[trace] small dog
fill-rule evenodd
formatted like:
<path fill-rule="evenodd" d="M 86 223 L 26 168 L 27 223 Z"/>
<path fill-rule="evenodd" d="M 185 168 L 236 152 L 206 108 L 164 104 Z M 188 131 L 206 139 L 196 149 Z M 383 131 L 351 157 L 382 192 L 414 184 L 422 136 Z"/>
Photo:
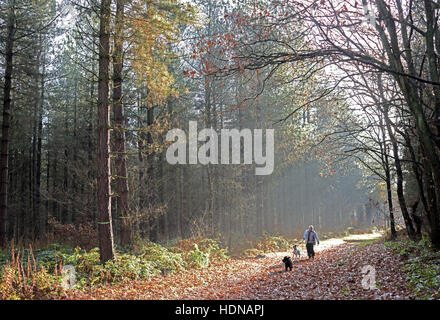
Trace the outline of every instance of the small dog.
<path fill-rule="evenodd" d="M 293 263 L 290 257 L 286 256 L 282 259 L 282 261 L 285 265 L 285 271 L 288 271 L 288 268 L 291 272 L 292 271 L 293 265 Z"/>
<path fill-rule="evenodd" d="M 300 258 L 300 250 L 296 248 L 298 247 L 295 245 L 293 247 L 293 254 L 294 258 Z"/>

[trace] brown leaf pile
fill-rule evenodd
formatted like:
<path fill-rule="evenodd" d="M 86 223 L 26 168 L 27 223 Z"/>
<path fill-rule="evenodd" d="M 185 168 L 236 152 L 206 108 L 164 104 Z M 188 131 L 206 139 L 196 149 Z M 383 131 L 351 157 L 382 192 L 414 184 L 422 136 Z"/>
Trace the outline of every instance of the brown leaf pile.
<path fill-rule="evenodd" d="M 225 262 L 214 262 L 209 269 L 189 270 L 174 274 L 156 277 L 150 280 L 131 281 L 110 286 L 105 286 L 93 288 L 88 292 L 70 292 L 69 299 L 225 299 L 247 300 L 252 299 L 374 299 L 410 299 L 410 294 L 406 284 L 405 276 L 399 267 L 399 260 L 380 243 L 376 243 L 365 246 L 345 243 L 319 252 L 313 262 L 303 258 L 294 261 L 293 272 L 284 272 L 284 266 L 281 262 L 282 253 L 259 259 L 235 259 Z M 362 288 L 362 277 L 361 268 L 366 265 L 372 265 L 376 271 L 376 289 L 371 290 Z"/>

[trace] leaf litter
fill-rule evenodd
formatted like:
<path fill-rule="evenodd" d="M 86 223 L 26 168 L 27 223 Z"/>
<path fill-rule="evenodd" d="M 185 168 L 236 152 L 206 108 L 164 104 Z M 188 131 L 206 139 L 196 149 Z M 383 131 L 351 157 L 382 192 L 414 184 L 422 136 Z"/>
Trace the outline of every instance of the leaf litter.
<path fill-rule="evenodd" d="M 284 265 L 279 261 L 284 252 L 256 259 L 242 258 L 212 262 L 209 268 L 187 270 L 177 273 L 157 276 L 149 280 L 133 280 L 112 285 L 102 285 L 82 291 L 72 290 L 69 294 L 69 299 L 142 299 L 167 300 L 192 299 L 211 300 L 222 299 L 247 300 L 264 299 L 271 300 L 294 299 L 331 300 L 348 299 L 411 299 L 410 293 L 404 273 L 400 269 L 398 257 L 394 255 L 381 243 L 373 243 L 362 247 L 352 243 L 344 243 L 320 249 L 313 262 L 303 258 L 294 260 L 293 271 L 284 272 Z M 374 266 L 376 284 L 374 289 L 364 289 L 362 282 L 364 275 L 361 270 L 364 265 Z"/>

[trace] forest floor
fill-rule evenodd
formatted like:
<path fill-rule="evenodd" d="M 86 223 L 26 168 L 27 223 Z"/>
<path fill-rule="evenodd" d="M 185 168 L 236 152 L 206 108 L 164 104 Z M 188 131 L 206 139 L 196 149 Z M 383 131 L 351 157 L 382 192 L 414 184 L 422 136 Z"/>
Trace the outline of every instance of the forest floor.
<path fill-rule="evenodd" d="M 301 250 L 302 258 L 294 260 L 293 270 L 286 272 L 281 260 L 284 255 L 293 255 L 289 252 L 279 252 L 267 254 L 259 258 L 233 258 L 228 261 L 212 262 L 210 268 L 204 269 L 187 270 L 173 274 L 158 276 L 148 280 L 129 281 L 108 286 L 93 287 L 82 292 L 78 291 L 70 292 L 68 299 L 213 299 L 235 299 L 239 300 L 258 299 L 380 299 L 411 299 L 404 272 L 400 269 L 399 257 L 390 252 L 384 245 L 380 234 L 369 234 L 346 237 L 342 239 L 323 240 L 319 246 L 315 246 L 316 256 L 313 262 L 304 257 L 305 249 Z M 375 289 L 364 289 L 362 283 L 365 274 L 361 272 L 362 268 L 368 265 L 375 269 Z"/>

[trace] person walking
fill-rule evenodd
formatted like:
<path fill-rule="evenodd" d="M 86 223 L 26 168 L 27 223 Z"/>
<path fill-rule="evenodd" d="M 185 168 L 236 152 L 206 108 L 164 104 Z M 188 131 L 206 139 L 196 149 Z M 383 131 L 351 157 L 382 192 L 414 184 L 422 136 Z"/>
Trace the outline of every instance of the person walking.
<path fill-rule="evenodd" d="M 303 237 L 305 241 L 307 250 L 308 258 L 314 260 L 315 253 L 314 250 L 314 246 L 315 244 L 319 244 L 319 239 L 317 234 L 314 230 L 314 228 L 311 224 L 308 229 L 305 232 Z"/>

